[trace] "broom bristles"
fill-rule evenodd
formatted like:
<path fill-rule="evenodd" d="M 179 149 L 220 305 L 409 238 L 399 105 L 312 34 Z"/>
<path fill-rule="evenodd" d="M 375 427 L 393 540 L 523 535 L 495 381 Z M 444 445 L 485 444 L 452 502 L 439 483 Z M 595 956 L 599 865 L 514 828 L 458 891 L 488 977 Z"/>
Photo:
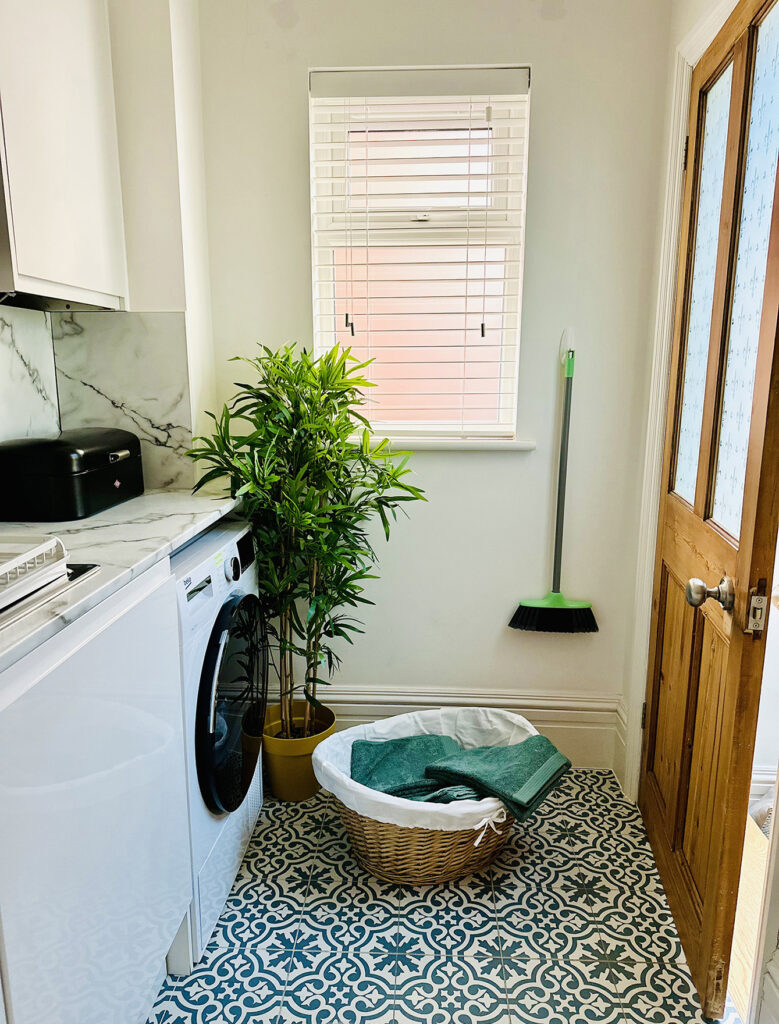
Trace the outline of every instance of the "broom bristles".
<path fill-rule="evenodd" d="M 591 608 L 587 607 L 539 607 L 520 603 L 509 623 L 510 628 L 528 631 L 563 633 L 575 633 L 598 632 L 598 626 Z"/>

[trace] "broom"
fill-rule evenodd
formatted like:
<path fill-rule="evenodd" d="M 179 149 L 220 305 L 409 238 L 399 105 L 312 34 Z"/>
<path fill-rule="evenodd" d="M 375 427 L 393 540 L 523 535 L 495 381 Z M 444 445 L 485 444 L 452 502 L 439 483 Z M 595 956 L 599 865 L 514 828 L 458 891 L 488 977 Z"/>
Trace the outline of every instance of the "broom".
<path fill-rule="evenodd" d="M 568 599 L 560 591 L 564 513 L 572 394 L 575 354 L 573 348 L 568 348 L 564 359 L 565 387 L 558 483 L 552 589 L 542 599 L 521 601 L 509 623 L 510 628 L 532 631 L 567 633 L 598 632 L 598 627 L 589 602 Z"/>

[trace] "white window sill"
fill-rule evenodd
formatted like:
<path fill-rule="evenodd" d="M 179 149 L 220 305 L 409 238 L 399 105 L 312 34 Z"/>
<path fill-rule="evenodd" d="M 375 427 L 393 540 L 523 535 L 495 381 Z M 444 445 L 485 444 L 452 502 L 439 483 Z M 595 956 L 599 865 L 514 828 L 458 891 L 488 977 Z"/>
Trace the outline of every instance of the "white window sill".
<path fill-rule="evenodd" d="M 484 452 L 527 452 L 535 450 L 537 441 L 529 439 L 471 438 L 397 437 L 389 436 L 393 449 L 416 452 L 421 451 Z"/>

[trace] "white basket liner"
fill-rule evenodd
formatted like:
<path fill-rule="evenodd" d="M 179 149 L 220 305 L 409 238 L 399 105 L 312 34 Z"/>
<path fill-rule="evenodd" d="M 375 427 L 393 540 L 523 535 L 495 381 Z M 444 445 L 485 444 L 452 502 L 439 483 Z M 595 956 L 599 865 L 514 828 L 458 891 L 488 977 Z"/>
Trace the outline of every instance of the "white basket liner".
<path fill-rule="evenodd" d="M 446 831 L 484 828 L 489 822 L 505 820 L 506 812 L 503 803 L 495 798 L 456 801 L 449 804 L 434 804 L 390 796 L 358 783 L 351 778 L 351 746 L 356 739 L 385 740 L 414 735 L 433 734 L 451 736 L 467 749 L 484 746 L 505 746 L 517 744 L 538 732 L 525 718 L 508 711 L 478 708 L 442 708 L 406 714 L 336 732 L 316 747 L 313 756 L 314 772 L 320 784 L 354 812 L 381 822 L 406 827 L 417 827 Z"/>

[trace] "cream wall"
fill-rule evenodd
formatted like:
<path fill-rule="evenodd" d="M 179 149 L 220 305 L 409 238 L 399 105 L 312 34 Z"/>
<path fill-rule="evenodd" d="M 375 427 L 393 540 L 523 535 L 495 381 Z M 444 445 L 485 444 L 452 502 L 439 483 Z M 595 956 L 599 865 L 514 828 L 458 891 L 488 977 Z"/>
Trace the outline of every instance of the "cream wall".
<path fill-rule="evenodd" d="M 218 393 L 228 398 L 237 372 L 228 357 L 252 352 L 258 340 L 273 345 L 311 338 L 310 228 L 308 199 L 307 74 L 309 67 L 524 62 L 533 66 L 525 277 L 519 399 L 521 435 L 537 441 L 533 453 L 417 453 L 413 461 L 417 481 L 428 493 L 428 504 L 413 508 L 382 555 L 381 578 L 370 592 L 377 605 L 365 613 L 367 633 L 347 655 L 336 687 L 357 697 L 338 705 L 354 718 L 425 703 L 471 701 L 529 709 L 529 717 L 561 742 L 581 764 L 614 764 L 617 709 L 623 689 L 631 623 L 661 176 L 670 8 L 665 0 L 487 0 L 455 3 L 436 0 L 200 0 L 208 221 Z M 505 626 L 520 597 L 542 595 L 549 585 L 558 415 L 557 351 L 561 329 L 573 325 L 578 341 L 564 574 L 565 592 L 592 599 L 600 627 L 598 635 L 559 636 L 516 633 Z"/>
<path fill-rule="evenodd" d="M 673 53 L 687 35 L 711 17 L 717 18 L 717 25 L 723 23 L 729 12 L 735 5 L 736 0 L 731 3 L 727 0 L 672 0 L 671 9 L 671 31 L 670 35 Z"/>
<path fill-rule="evenodd" d="M 209 249 L 207 222 L 200 56 L 199 11 L 197 0 L 170 0 L 171 43 L 179 175 L 179 192 L 181 209 L 182 263 L 184 277 L 189 386 L 193 430 L 199 435 L 209 425 L 203 411 L 215 402 L 215 379 L 211 305 Z"/>

